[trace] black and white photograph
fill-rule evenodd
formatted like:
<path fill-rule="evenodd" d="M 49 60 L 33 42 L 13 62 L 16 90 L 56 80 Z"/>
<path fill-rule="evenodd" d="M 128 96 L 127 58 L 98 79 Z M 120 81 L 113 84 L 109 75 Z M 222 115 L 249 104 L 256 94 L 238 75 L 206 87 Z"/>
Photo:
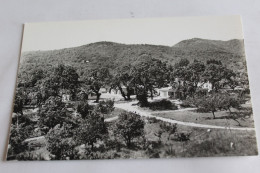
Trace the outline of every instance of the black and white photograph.
<path fill-rule="evenodd" d="M 193 157 L 242 156 L 258 155 L 251 98 L 244 45 L 244 40 L 240 16 L 212 16 L 210 17 L 186 17 L 164 18 L 130 19 L 93 20 L 62 22 L 25 23 L 24 27 L 23 38 L 11 119 L 7 157 L 8 161 L 55 160 L 85 160 L 108 159 L 147 159 Z"/>

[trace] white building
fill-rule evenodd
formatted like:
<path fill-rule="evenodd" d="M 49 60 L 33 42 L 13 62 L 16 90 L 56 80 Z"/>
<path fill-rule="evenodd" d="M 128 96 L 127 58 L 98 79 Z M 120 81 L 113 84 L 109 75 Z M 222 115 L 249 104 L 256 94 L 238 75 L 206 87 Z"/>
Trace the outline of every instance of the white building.
<path fill-rule="evenodd" d="M 209 93 L 212 89 L 212 85 L 209 81 L 205 83 L 203 83 L 199 82 L 198 85 L 198 87 L 201 87 L 203 89 L 207 89 Z"/>
<path fill-rule="evenodd" d="M 170 96 L 170 94 L 169 94 L 172 89 L 172 87 L 164 87 L 166 88 L 161 88 L 157 89 L 157 93 L 158 92 L 160 97 L 163 98 L 169 98 Z"/>

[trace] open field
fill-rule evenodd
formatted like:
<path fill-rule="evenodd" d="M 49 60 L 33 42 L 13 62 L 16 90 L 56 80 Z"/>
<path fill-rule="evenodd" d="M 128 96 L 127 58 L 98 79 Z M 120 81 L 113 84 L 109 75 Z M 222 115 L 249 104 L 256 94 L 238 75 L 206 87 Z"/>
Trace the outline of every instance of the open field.
<path fill-rule="evenodd" d="M 212 117 L 212 113 L 199 113 L 195 111 L 171 111 L 173 112 L 152 113 L 152 115 L 175 120 L 180 121 L 186 122 L 190 122 L 202 124 L 213 125 L 219 126 L 234 127 L 239 127 L 239 123 L 230 118 L 229 113 L 230 112 L 224 111 L 219 111 L 215 113 L 216 117 L 214 120 Z M 249 127 L 253 128 L 254 127 L 254 123 L 253 116 L 252 116 L 242 120 L 243 119 L 238 119 L 238 120 L 241 124 L 242 127 Z"/>
<path fill-rule="evenodd" d="M 191 133 L 190 140 L 184 142 L 180 141 L 175 141 L 173 136 L 171 136 L 171 140 L 167 142 L 167 133 L 163 134 L 162 141 L 163 145 L 158 149 L 165 152 L 160 152 L 160 156 L 171 157 L 203 157 L 216 156 L 220 156 L 251 155 L 257 155 L 257 146 L 255 136 L 255 131 L 224 130 L 220 129 L 211 129 L 197 128 L 179 125 L 178 126 L 177 132 L 187 133 Z M 157 123 L 153 123 L 146 126 L 146 131 L 149 132 L 147 136 L 149 140 L 156 140 L 156 136 L 152 133 L 160 128 Z M 172 150 L 172 152 L 168 153 L 165 151 L 170 151 L 168 150 Z"/>

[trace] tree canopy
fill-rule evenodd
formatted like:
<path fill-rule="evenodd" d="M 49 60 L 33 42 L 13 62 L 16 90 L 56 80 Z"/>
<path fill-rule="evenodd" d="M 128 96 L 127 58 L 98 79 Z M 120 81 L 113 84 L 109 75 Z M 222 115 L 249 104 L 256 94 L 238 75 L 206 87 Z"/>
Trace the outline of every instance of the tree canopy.
<path fill-rule="evenodd" d="M 128 148 L 129 147 L 130 147 L 133 139 L 141 136 L 144 132 L 144 122 L 141 118 L 140 115 L 134 113 L 128 112 L 124 112 L 120 114 L 118 120 L 115 125 L 114 131 L 119 137 L 123 138 Z"/>
<path fill-rule="evenodd" d="M 161 61 L 156 59 L 152 59 L 148 57 L 134 65 L 132 69 L 131 68 L 131 72 L 133 75 L 133 81 L 136 94 L 141 106 L 146 106 L 148 102 L 147 100 L 148 92 L 149 91 L 151 95 L 151 97 L 153 93 L 155 88 L 158 88 L 166 86 L 169 82 L 170 73 L 169 72 L 168 68 L 167 63 Z"/>

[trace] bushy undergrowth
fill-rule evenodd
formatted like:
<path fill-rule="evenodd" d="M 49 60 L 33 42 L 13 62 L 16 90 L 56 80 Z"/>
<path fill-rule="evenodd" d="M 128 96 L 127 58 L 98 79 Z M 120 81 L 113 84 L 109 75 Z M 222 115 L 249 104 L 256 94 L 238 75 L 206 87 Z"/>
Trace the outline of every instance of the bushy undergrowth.
<path fill-rule="evenodd" d="M 254 136 L 247 135 L 243 132 L 236 132 L 236 133 L 228 131 L 216 131 L 211 134 L 207 134 L 209 135 L 207 139 L 201 140 L 194 140 L 186 146 L 186 148 L 183 154 L 186 157 L 196 157 L 196 156 L 200 157 L 221 156 L 230 156 L 235 155 L 233 156 L 242 155 L 253 155 L 257 154 L 257 150 L 256 143 Z M 202 138 L 206 138 L 206 137 L 200 137 Z"/>
<path fill-rule="evenodd" d="M 149 103 L 149 108 L 152 110 L 177 110 L 178 108 L 175 104 L 168 100 L 164 99 L 163 99 L 161 100 L 160 100 L 152 102 Z"/>
<path fill-rule="evenodd" d="M 147 120 L 149 123 L 157 123 L 161 121 L 154 117 L 148 117 Z"/>
<path fill-rule="evenodd" d="M 181 105 L 181 107 L 185 108 L 192 107 L 196 106 L 194 105 L 194 101 L 193 98 L 189 97 L 185 100 L 184 99 L 180 105 Z"/>
<path fill-rule="evenodd" d="M 112 110 L 113 112 L 115 108 L 114 105 L 114 100 L 107 100 L 103 101 L 100 101 L 96 108 L 97 110 L 103 114 L 108 114 L 112 112 Z"/>
<path fill-rule="evenodd" d="M 26 152 L 19 154 L 16 156 L 16 159 L 25 161 L 38 160 L 48 160 L 51 158 L 46 154 L 33 151 L 26 151 Z"/>

